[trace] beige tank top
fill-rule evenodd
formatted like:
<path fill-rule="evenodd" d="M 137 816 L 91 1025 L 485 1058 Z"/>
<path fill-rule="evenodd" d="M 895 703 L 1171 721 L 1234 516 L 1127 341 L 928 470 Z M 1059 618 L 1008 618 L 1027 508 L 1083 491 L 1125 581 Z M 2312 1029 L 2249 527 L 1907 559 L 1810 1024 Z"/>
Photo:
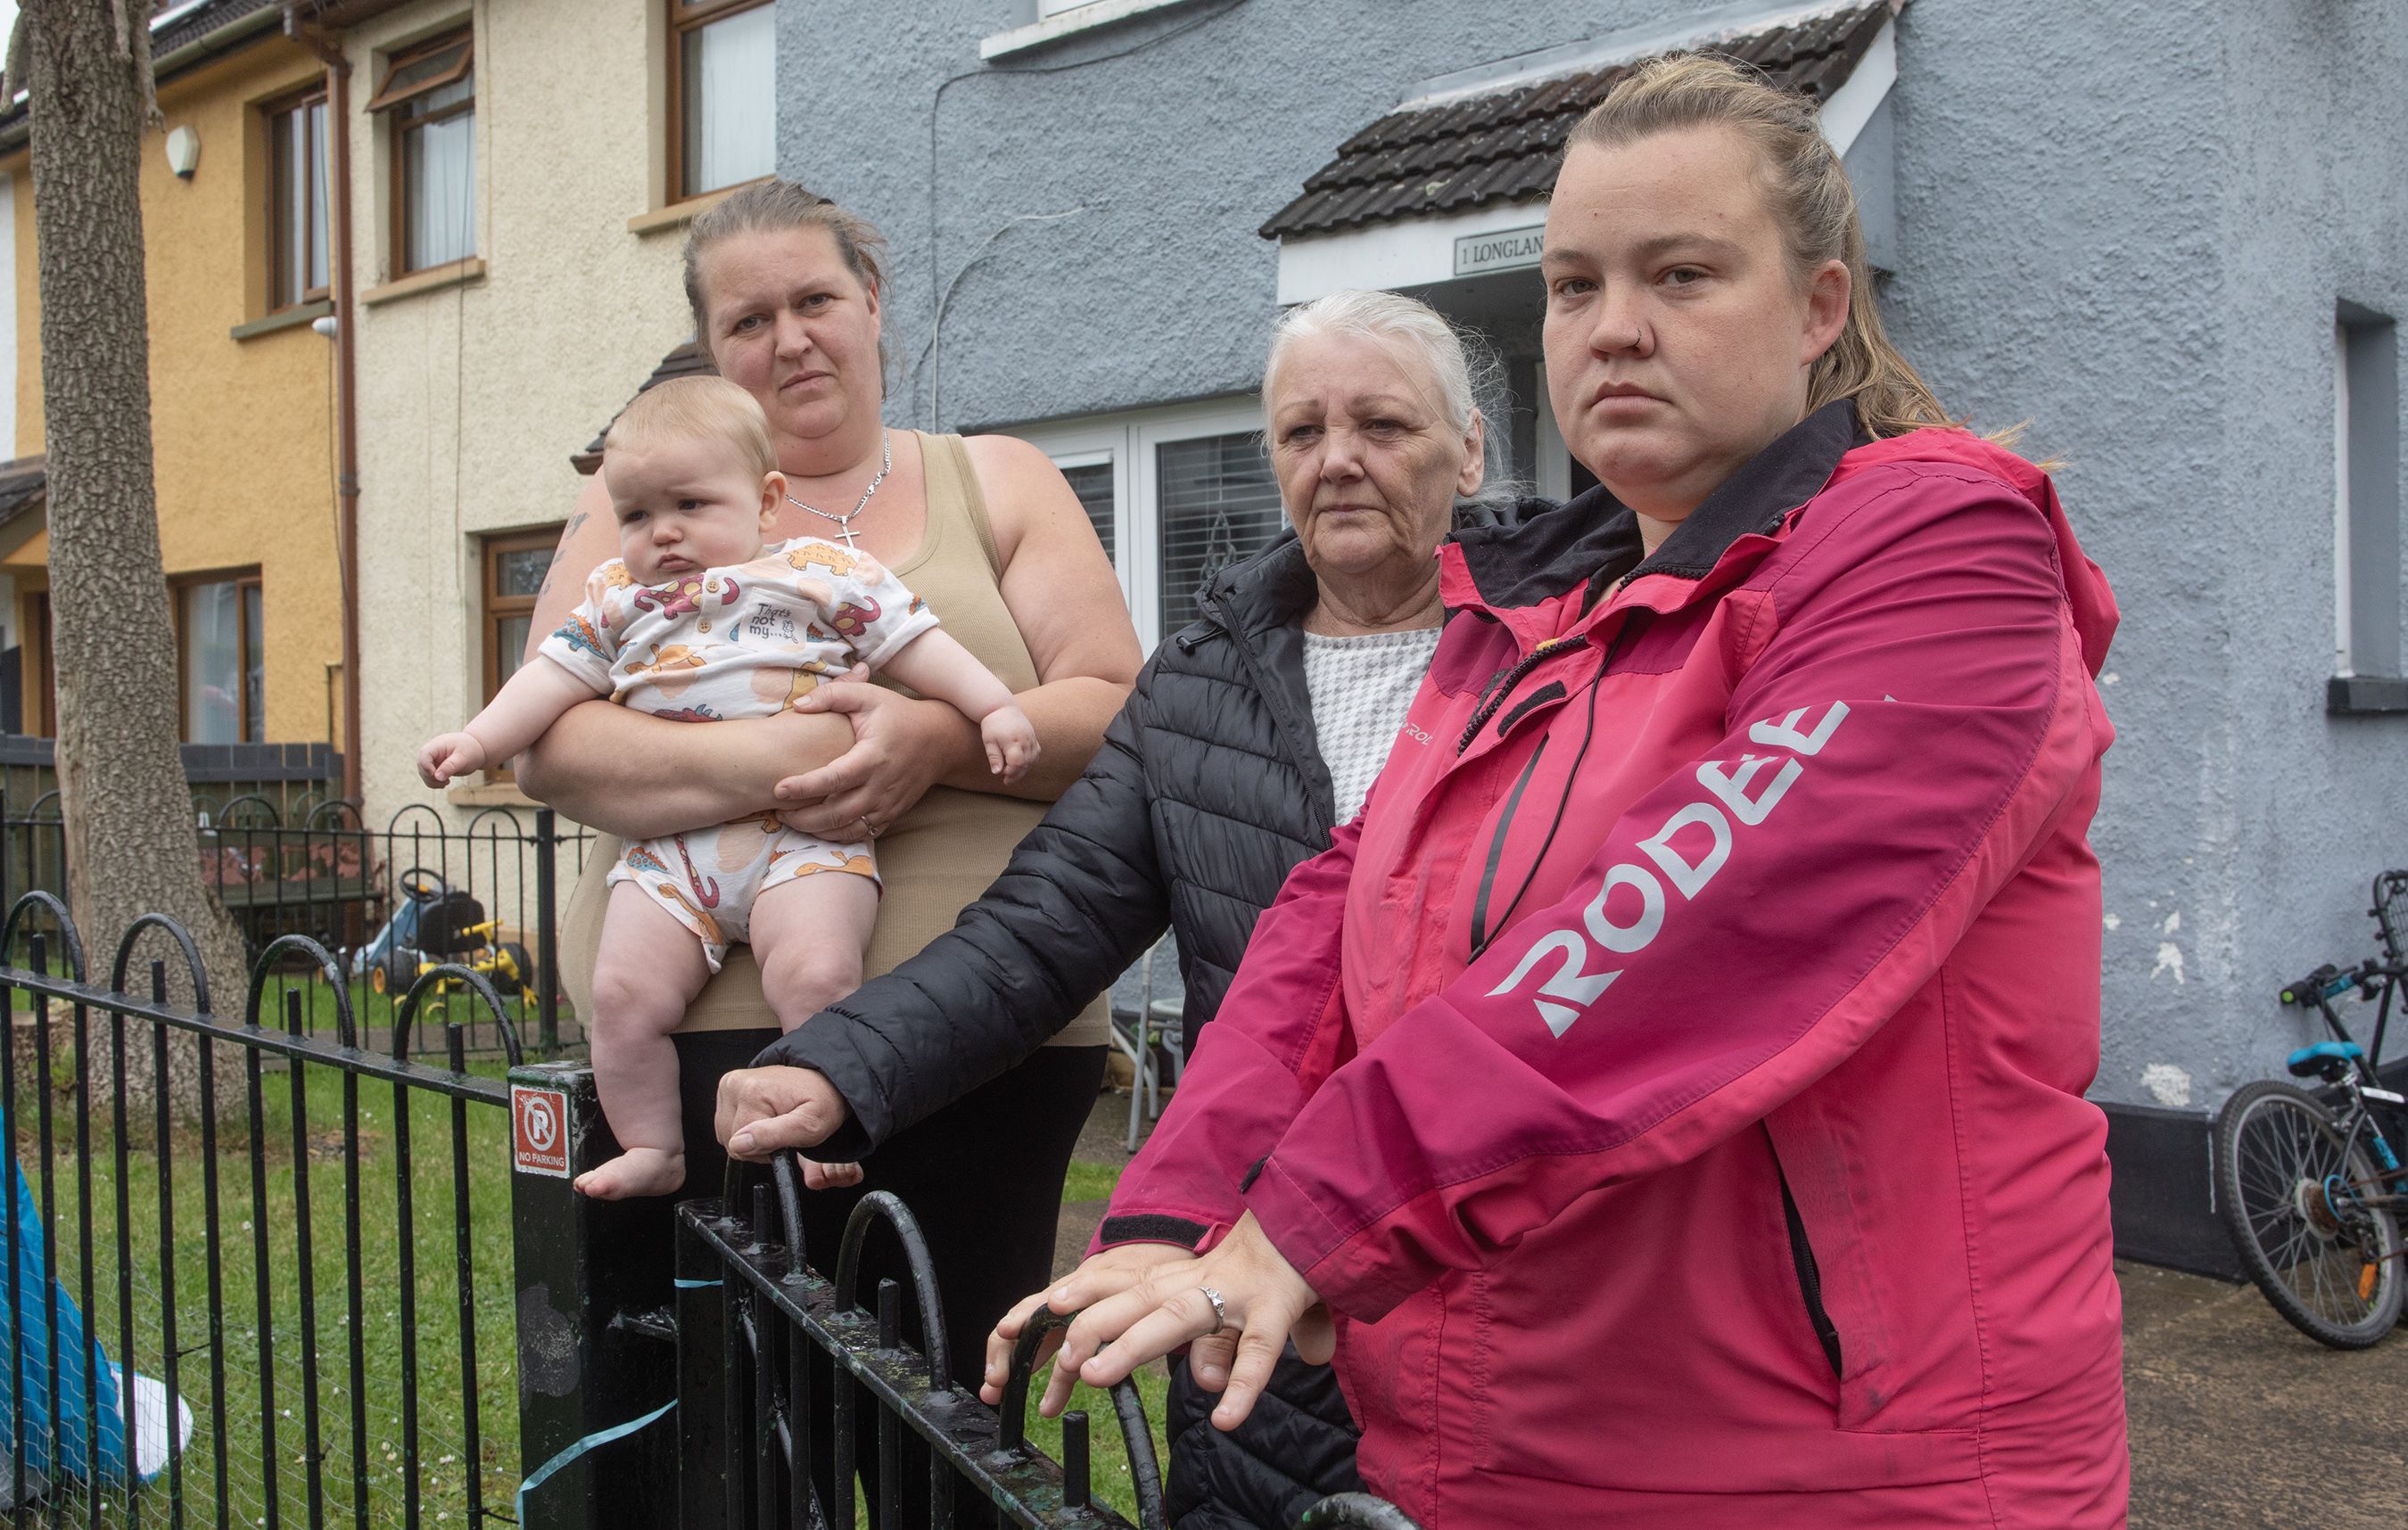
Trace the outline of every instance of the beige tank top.
<path fill-rule="evenodd" d="M 1051 805 L 992 794 L 962 791 L 939 785 L 878 839 L 876 849 L 884 891 L 864 968 L 866 978 L 885 974 L 953 926 L 961 909 L 982 894 Z M 937 613 L 942 625 L 1017 694 L 1039 684 L 1034 662 L 999 592 L 1001 563 L 978 480 L 960 436 L 916 434 L 923 451 L 927 521 L 920 548 L 893 572 Z M 599 835 L 565 912 L 561 939 L 562 980 L 580 1014 L 590 1013 L 591 984 L 607 896 L 605 879 L 622 846 L 617 837 Z M 688 1011 L 681 1031 L 775 1028 L 749 948 L 738 944 Z M 1109 1041 L 1109 995 L 1093 1002 L 1047 1043 L 1054 1046 L 1101 1046 Z"/>

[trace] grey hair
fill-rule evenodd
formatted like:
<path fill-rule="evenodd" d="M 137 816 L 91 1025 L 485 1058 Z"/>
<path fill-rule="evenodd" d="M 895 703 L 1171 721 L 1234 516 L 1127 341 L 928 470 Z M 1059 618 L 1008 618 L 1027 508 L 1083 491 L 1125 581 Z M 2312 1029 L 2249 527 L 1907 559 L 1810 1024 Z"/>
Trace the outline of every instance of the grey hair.
<path fill-rule="evenodd" d="M 1492 519 L 1522 497 L 1526 487 L 1512 478 L 1511 432 L 1504 368 L 1485 339 L 1418 299 L 1384 290 L 1344 289 L 1288 308 L 1274 326 L 1265 366 L 1261 398 L 1267 427 L 1271 417 L 1274 382 L 1288 350 L 1301 337 L 1358 336 L 1403 348 L 1427 370 L 1440 412 L 1451 430 L 1468 435 L 1476 417 L 1484 423 L 1483 487 L 1472 496 L 1457 496 L 1455 519 L 1458 528 Z"/>

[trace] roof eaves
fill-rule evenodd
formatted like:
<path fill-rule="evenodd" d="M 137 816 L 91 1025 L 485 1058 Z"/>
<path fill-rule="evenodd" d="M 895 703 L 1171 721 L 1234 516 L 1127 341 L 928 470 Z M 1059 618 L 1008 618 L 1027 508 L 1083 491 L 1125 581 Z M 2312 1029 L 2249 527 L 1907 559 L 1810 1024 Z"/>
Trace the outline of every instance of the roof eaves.
<path fill-rule="evenodd" d="M 1577 120 L 1608 95 L 1646 58 L 1685 50 L 1722 54 L 1760 68 L 1779 85 L 1826 103 L 1844 85 L 1906 0 L 1818 0 L 1783 9 L 1731 7 L 1638 38 L 1638 52 L 1630 35 L 1526 55 L 1519 71 L 1473 70 L 1426 82 L 1425 91 L 1351 136 L 1327 163 L 1306 179 L 1301 193 L 1259 227 L 1263 238 L 1312 236 L 1547 194 L 1561 149 Z"/>
<path fill-rule="evenodd" d="M 198 4 L 172 7 L 160 10 L 151 21 L 151 45 L 156 79 L 163 84 L 250 43 L 272 29 L 280 14 L 280 0 L 199 0 Z M 24 148 L 30 131 L 26 101 L 22 93 L 0 110 L 0 154 Z"/>

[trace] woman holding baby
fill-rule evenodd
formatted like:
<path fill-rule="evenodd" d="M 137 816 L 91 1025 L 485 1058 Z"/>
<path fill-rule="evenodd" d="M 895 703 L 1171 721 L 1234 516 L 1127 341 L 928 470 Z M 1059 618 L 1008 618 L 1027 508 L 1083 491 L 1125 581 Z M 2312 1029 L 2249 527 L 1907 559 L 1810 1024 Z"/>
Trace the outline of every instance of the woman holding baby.
<path fill-rule="evenodd" d="M 874 682 L 821 685 L 775 716 L 696 724 L 597 700 L 570 707 L 520 762 L 521 784 L 570 817 L 628 841 L 650 841 L 776 812 L 786 829 L 829 844 L 867 843 L 882 890 L 861 972 L 880 974 L 952 925 L 1092 755 L 1137 672 L 1140 652 L 1112 571 L 1079 504 L 1049 460 L 1023 441 L 929 436 L 883 425 L 882 239 L 867 222 L 789 181 L 752 186 L 697 219 L 687 247 L 685 281 L 698 336 L 723 377 L 748 392 L 765 415 L 780 492 L 761 508 L 759 539 L 773 545 L 803 537 L 857 553 L 898 580 L 1006 688 L 1035 730 L 1037 763 L 1010 783 L 993 770 L 978 725 L 961 709 Z M 946 1274 L 948 1326 L 973 1331 L 1049 1270 L 1060 1183 L 1077 1131 L 1100 1085 L 1107 1030 L 1098 1002 L 1035 1055 L 884 1146 L 868 1170 L 868 1186 L 895 1190 L 917 1211 Z M 710 1193 L 716 1158 L 708 1126 L 711 1081 L 779 1034 L 758 965 L 738 944 L 690 1004 L 674 1043 L 687 1099 L 688 1193 Z M 619 964 L 620 993 L 594 976 L 618 844 L 605 842 L 572 897 L 564 925 L 564 975 L 582 1016 L 659 998 L 645 968 Z M 538 642 L 563 626 L 585 593 L 580 580 L 623 551 L 609 456 L 578 504 L 533 627 Z M 853 1195 L 812 1197 L 806 1240 L 815 1253 L 832 1254 Z M 814 1184 L 859 1178 L 847 1165 Z"/>

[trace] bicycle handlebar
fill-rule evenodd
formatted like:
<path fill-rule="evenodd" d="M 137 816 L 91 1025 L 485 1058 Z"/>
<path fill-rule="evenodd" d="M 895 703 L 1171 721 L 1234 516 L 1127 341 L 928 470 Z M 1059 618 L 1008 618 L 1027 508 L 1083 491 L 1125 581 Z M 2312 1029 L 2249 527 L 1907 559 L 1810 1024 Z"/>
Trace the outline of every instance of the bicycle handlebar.
<path fill-rule="evenodd" d="M 2356 971 L 2343 973 L 2331 964 L 2326 964 L 2303 978 L 2284 985 L 2279 996 L 2280 1002 L 2288 1005 L 2303 1006 L 2343 995 L 2359 983 L 2361 974 Z"/>

